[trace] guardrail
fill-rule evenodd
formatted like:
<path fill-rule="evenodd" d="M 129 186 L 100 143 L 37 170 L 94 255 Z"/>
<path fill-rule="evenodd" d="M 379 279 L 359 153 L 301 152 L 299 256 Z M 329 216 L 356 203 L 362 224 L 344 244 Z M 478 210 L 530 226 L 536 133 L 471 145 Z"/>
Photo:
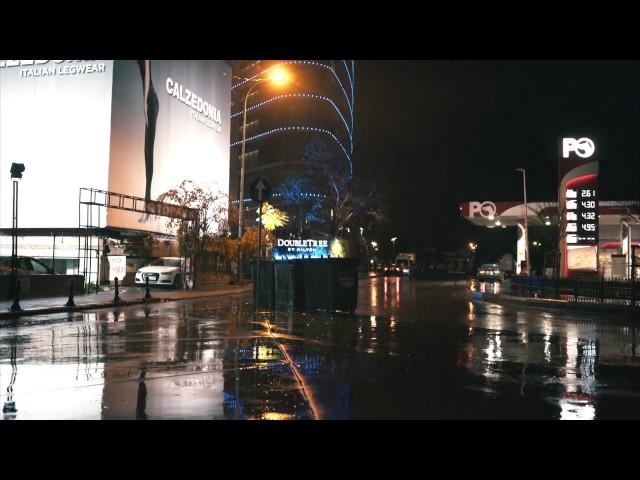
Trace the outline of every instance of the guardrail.
<path fill-rule="evenodd" d="M 601 278 L 591 279 L 569 278 L 555 278 L 516 276 L 511 278 L 511 295 L 524 296 L 537 298 L 558 299 L 568 301 L 584 303 L 603 303 L 623 305 L 636 305 L 640 292 L 637 282 L 630 280 L 608 279 Z"/>

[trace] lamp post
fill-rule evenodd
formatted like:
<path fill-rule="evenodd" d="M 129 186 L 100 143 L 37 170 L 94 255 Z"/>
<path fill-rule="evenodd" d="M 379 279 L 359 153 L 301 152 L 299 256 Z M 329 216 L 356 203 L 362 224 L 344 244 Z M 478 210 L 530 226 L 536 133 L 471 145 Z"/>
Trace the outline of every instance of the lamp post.
<path fill-rule="evenodd" d="M 240 184 L 239 200 L 238 235 L 238 282 L 241 276 L 242 253 L 240 243 L 243 233 L 244 211 L 245 157 L 246 147 L 247 105 L 249 97 L 257 86 L 266 81 L 270 81 L 275 85 L 283 85 L 289 82 L 288 74 L 284 69 L 278 68 L 274 68 L 267 77 L 263 77 L 251 80 L 255 83 L 249 89 L 245 95 L 243 106 L 242 140 L 241 155 Z"/>
<path fill-rule="evenodd" d="M 526 268 L 526 272 L 527 276 L 530 275 L 530 261 L 529 256 L 528 233 L 528 209 L 526 187 L 526 169 L 519 168 L 515 170 L 523 173 L 523 178 L 524 201 L 525 217 L 525 252 Z"/>
<path fill-rule="evenodd" d="M 397 241 L 398 237 L 394 237 L 390 239 L 392 243 L 393 247 L 393 259 L 391 259 L 395 262 L 396 253 L 395 252 L 395 242 Z"/>
<path fill-rule="evenodd" d="M 11 268 L 13 292 L 13 303 L 9 310 L 12 311 L 20 311 L 22 310 L 19 304 L 19 294 L 17 269 L 18 265 L 17 260 L 17 239 L 18 217 L 18 183 L 21 178 L 25 168 L 24 164 L 12 163 L 10 172 L 13 183 L 13 200 L 12 223 L 12 241 L 11 264 Z"/>
<path fill-rule="evenodd" d="M 475 253 L 477 249 L 478 245 L 476 242 L 472 241 L 468 243 L 468 247 L 471 252 L 469 263 L 470 263 L 469 267 L 469 271 L 473 270 L 475 266 Z"/>

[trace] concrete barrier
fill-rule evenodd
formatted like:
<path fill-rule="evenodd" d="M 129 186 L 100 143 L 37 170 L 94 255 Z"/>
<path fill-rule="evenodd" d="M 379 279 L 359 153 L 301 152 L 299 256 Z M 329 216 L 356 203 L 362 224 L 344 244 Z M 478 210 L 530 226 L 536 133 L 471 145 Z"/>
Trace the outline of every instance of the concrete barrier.
<path fill-rule="evenodd" d="M 79 295 L 83 293 L 84 279 L 83 275 L 43 274 L 21 274 L 17 276 L 21 281 L 21 291 L 20 298 L 42 298 L 63 296 L 68 298 L 69 292 L 69 281 L 74 278 L 74 294 Z M 12 300 L 12 275 L 0 275 L 0 300 Z"/>

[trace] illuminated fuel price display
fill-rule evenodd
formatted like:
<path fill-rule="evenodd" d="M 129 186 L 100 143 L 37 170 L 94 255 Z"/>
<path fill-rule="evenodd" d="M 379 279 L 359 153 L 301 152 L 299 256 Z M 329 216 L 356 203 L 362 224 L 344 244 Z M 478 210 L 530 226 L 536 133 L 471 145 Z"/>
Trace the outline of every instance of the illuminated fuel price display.
<path fill-rule="evenodd" d="M 567 244 L 580 245 L 597 245 L 598 239 L 598 201 L 596 188 L 590 187 L 575 187 L 566 189 L 566 224 Z"/>

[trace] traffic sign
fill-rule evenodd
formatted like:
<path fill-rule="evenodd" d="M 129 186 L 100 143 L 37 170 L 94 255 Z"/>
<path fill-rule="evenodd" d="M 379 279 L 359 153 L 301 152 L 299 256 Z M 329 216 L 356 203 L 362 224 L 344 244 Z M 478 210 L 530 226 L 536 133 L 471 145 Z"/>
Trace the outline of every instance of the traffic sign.
<path fill-rule="evenodd" d="M 262 203 L 266 201 L 271 197 L 272 193 L 272 187 L 270 183 L 266 180 L 262 178 L 258 178 L 251 183 L 250 190 L 250 196 L 252 200 L 257 202 Z"/>

